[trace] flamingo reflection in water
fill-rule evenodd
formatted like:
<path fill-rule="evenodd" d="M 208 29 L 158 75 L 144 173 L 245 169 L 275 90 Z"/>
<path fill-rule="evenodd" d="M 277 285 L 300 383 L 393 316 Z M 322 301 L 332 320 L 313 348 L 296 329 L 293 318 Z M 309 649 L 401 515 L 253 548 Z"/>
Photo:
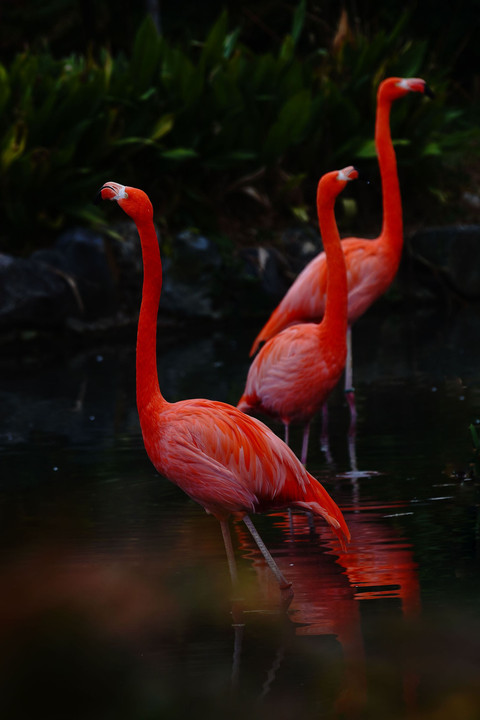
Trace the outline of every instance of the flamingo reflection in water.
<path fill-rule="evenodd" d="M 360 609 L 363 601 L 400 600 L 403 623 L 408 624 L 416 620 L 420 611 L 420 590 L 417 569 L 410 544 L 382 519 L 377 511 L 388 512 L 390 508 L 354 507 L 345 511 L 352 536 L 350 546 L 344 550 L 319 527 L 317 538 L 313 539 L 300 515 L 288 517 L 286 513 L 275 515 L 275 527 L 289 537 L 292 521 L 294 525 L 295 542 L 284 540 L 276 553 L 273 549 L 278 566 L 287 570 L 297 590 L 288 611 L 296 636 L 335 636 L 342 650 L 344 673 L 342 687 L 336 701 L 336 710 L 351 718 L 366 705 L 367 699 L 366 668 L 368 660 L 365 650 Z M 262 595 L 259 601 L 268 607 L 276 606 L 276 594 L 265 564 L 252 547 L 248 537 L 242 527 L 238 526 L 237 534 L 242 554 L 248 557 L 254 568 Z M 403 692 L 405 707 L 412 710 L 415 704 L 416 679 L 406 665 L 403 670 Z M 282 634 L 277 654 L 272 666 L 276 670 L 288 650 L 288 635 Z"/>

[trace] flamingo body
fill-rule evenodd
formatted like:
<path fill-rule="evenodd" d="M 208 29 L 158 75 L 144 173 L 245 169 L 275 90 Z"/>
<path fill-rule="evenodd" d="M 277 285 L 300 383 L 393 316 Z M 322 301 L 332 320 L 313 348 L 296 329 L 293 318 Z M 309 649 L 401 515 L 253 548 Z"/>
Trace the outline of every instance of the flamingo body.
<path fill-rule="evenodd" d="M 158 472 L 176 484 L 189 496 L 221 521 L 231 515 L 242 517 L 246 514 L 269 511 L 291 507 L 306 509 L 324 517 L 338 537 L 348 534 L 344 520 L 337 506 L 317 480 L 308 473 L 285 443 L 259 420 L 248 416 L 232 406 L 221 402 L 202 399 L 190 399 L 164 405 L 152 405 L 139 416 L 147 454 Z"/>
<path fill-rule="evenodd" d="M 398 269 L 397 258 L 380 240 L 364 240 L 360 238 L 346 238 L 341 243 L 346 265 L 348 292 L 348 323 L 353 324 L 390 286 Z M 310 261 L 297 278 L 271 316 L 256 340 L 251 352 L 252 356 L 261 343 L 273 337 L 287 327 L 299 323 L 320 322 L 324 314 L 327 288 L 327 259 L 324 251 Z"/>
<path fill-rule="evenodd" d="M 272 338 L 263 346 L 250 367 L 244 392 L 238 404 L 239 408 L 245 412 L 262 412 L 287 424 L 308 422 L 323 404 L 340 379 L 344 369 L 346 356 L 345 334 L 335 345 L 329 342 L 328 333 L 314 323 L 291 326 Z"/>
<path fill-rule="evenodd" d="M 348 322 L 349 326 L 363 314 L 390 286 L 398 270 L 403 246 L 403 229 L 401 200 L 395 155 L 389 125 L 390 113 L 393 102 L 411 92 L 417 92 L 432 95 L 424 79 L 391 77 L 380 83 L 377 95 L 377 109 L 375 131 L 375 140 L 382 184 L 383 206 L 383 229 L 377 239 L 352 238 L 344 239 L 342 243 L 347 269 L 348 297 Z M 317 322 L 324 316 L 327 276 L 326 252 L 322 252 L 311 261 L 297 277 L 254 341 L 249 355 L 253 356 L 261 344 L 293 323 Z"/>
<path fill-rule="evenodd" d="M 347 327 L 347 286 L 345 261 L 334 214 L 335 199 L 349 181 L 356 178 L 359 173 L 350 166 L 340 171 L 334 171 L 323 176 L 318 184 L 317 195 L 317 206 L 320 226 L 326 250 L 328 291 L 326 297 L 324 316 L 320 323 L 296 324 L 271 337 L 253 360 L 248 373 L 245 390 L 238 404 L 239 408 L 245 412 L 261 411 L 283 421 L 288 439 L 288 425 L 292 422 L 301 422 L 305 424 L 304 444 L 301 461 L 306 462 L 309 423 L 318 410 L 324 405 L 328 396 L 340 379 L 345 366 L 347 351 L 346 335 Z"/>
<path fill-rule="evenodd" d="M 162 395 L 158 382 L 156 355 L 157 316 L 162 282 L 162 267 L 158 242 L 153 223 L 153 210 L 148 196 L 141 190 L 109 181 L 100 190 L 100 198 L 115 200 L 135 222 L 141 240 L 144 274 L 141 306 L 138 325 L 136 361 L 136 383 L 137 405 L 143 438 L 147 454 L 158 472 L 178 486 L 220 521 L 233 582 L 236 578 L 227 521 L 230 514 L 243 518 L 283 588 L 288 585 L 251 524 L 248 514 L 292 506 L 309 510 L 325 518 L 342 543 L 349 538 L 349 532 L 340 509 L 317 480 L 307 472 L 291 450 L 267 426 L 230 405 L 205 399 L 193 399 L 170 403 Z"/>

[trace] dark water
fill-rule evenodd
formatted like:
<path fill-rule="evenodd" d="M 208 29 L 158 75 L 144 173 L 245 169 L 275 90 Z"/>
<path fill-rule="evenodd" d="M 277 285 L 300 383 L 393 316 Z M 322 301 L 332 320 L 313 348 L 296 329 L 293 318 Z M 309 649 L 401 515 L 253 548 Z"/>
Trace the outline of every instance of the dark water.
<path fill-rule="evenodd" d="M 312 537 L 304 515 L 295 515 L 292 529 L 285 514 L 255 517 L 255 522 L 285 575 L 294 583 L 295 596 L 287 614 L 282 612 L 276 584 L 240 522 L 234 531 L 244 602 L 242 624 L 233 624 L 230 585 L 220 530 L 215 520 L 152 470 L 143 449 L 134 403 L 134 355 L 131 347 L 98 347 L 87 353 L 38 364 L 23 356 L 4 359 L 0 381 L 1 543 L 0 553 L 1 717 L 153 719 L 189 717 L 220 718 L 480 718 L 480 651 L 479 482 L 469 425 L 480 420 L 480 311 L 467 308 L 447 316 L 442 313 L 388 315 L 385 308 L 362 319 L 354 329 L 354 374 L 358 419 L 355 438 L 348 438 L 349 414 L 340 388 L 329 403 L 329 461 L 320 447 L 320 422 L 311 431 L 309 467 L 343 508 L 353 539 L 345 552 L 321 523 Z M 198 395 L 236 403 L 248 369 L 248 348 L 257 328 L 236 330 L 198 337 L 162 352 L 160 336 L 159 374 L 162 388 L 169 401 Z M 301 437 L 293 431 L 292 446 L 299 452 Z"/>

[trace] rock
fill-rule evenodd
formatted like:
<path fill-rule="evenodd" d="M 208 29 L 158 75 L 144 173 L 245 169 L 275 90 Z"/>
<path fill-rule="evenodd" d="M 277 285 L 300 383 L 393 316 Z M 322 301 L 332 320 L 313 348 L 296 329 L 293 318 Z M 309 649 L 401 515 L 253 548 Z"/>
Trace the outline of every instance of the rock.
<path fill-rule="evenodd" d="M 279 249 L 272 246 L 262 246 L 241 250 L 239 254 L 244 262 L 246 274 L 259 280 L 261 289 L 278 303 L 302 269 L 322 250 L 322 246 L 319 233 L 311 228 L 291 228 L 283 232 L 279 242 Z"/>
<path fill-rule="evenodd" d="M 61 235 L 52 249 L 41 250 L 33 253 L 31 257 L 32 262 L 36 262 L 45 268 L 58 274 L 69 287 L 77 305 L 78 313 L 88 319 L 105 315 L 109 313 L 113 307 L 114 293 L 114 285 L 112 273 L 108 263 L 103 238 L 92 231 L 81 228 L 74 228 Z"/>
<path fill-rule="evenodd" d="M 129 328 L 134 327 L 138 313 L 143 273 L 140 244 L 135 226 L 129 220 L 114 228 L 124 241 L 106 240 L 92 231 L 76 228 L 62 234 L 52 248 L 36 251 L 28 260 L 0 254 L 0 330 L 11 332 L 19 329 L 38 330 L 66 329 L 74 334 L 111 333 L 116 325 Z M 243 248 L 235 252 L 232 247 L 223 248 L 212 239 L 188 229 L 179 234 L 165 247 L 161 238 L 164 279 L 160 309 L 160 321 L 180 325 L 184 321 L 266 316 L 280 300 L 303 267 L 321 250 L 320 235 L 313 229 L 294 228 L 284 232 L 275 246 Z M 456 226 L 421 230 L 407 238 L 399 274 L 387 296 L 388 300 L 414 298 L 417 305 L 437 301 L 439 296 L 457 296 L 470 301 L 480 301 L 480 226 Z"/>
<path fill-rule="evenodd" d="M 32 327 L 48 328 L 59 326 L 68 312 L 78 311 L 73 295 L 65 280 L 54 269 L 46 268 L 39 262 L 31 259 L 16 258 L 1 254 L 0 259 L 0 328 L 9 329 L 27 326 Z"/>
<path fill-rule="evenodd" d="M 291 228 L 284 231 L 281 238 L 281 242 L 289 261 L 291 268 L 296 275 L 319 253 L 324 249 L 321 240 L 319 232 L 312 227 L 300 228 Z"/>
<path fill-rule="evenodd" d="M 188 271 L 188 269 L 193 269 L 194 274 L 202 276 L 205 271 L 214 271 L 219 269 L 223 263 L 221 255 L 218 246 L 210 239 L 202 235 L 191 230 L 185 230 L 177 235 L 174 240 L 172 250 L 176 263 Z"/>
<path fill-rule="evenodd" d="M 285 293 L 295 276 L 292 276 L 285 259 L 283 255 L 274 248 L 266 246 L 251 248 L 247 248 L 240 251 L 239 256 L 243 262 L 244 272 L 247 279 L 253 279 L 261 288 L 265 294 L 279 300 Z"/>
<path fill-rule="evenodd" d="M 68 317 L 79 316 L 89 318 L 109 312 L 112 306 L 114 285 L 106 257 L 102 238 L 90 231 L 79 228 L 63 234 L 52 248 L 35 251 L 28 260 L 0 254 L 0 327 L 7 328 L 26 326 L 30 328 L 51 328 L 63 326 Z"/>
<path fill-rule="evenodd" d="M 216 305 L 216 299 L 223 266 L 223 260 L 217 244 L 207 237 L 190 230 L 186 230 L 180 233 L 174 238 L 171 249 L 171 255 L 164 254 L 162 259 L 164 272 L 160 312 L 187 318 L 206 318 L 215 319 L 221 315 L 221 311 Z"/>
<path fill-rule="evenodd" d="M 409 238 L 407 244 L 408 271 L 408 284 L 410 289 L 426 297 L 453 291 L 456 295 L 469 301 L 480 301 L 480 225 L 467 225 L 424 229 L 416 232 Z"/>
<path fill-rule="evenodd" d="M 199 284 L 187 282 L 177 277 L 173 270 L 173 264 L 168 258 L 163 262 L 164 276 L 162 289 L 161 306 L 161 314 L 167 313 L 188 318 L 218 318 L 219 312 L 213 308 L 211 285 L 205 283 Z"/>

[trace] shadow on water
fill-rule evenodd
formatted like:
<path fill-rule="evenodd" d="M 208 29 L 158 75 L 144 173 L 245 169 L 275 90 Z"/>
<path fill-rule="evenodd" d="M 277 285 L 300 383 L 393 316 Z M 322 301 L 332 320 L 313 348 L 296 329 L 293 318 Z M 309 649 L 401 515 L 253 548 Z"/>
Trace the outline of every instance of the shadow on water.
<path fill-rule="evenodd" d="M 0 570 L 1 716 L 11 718 L 44 714 L 52 718 L 244 717 L 259 718 L 478 718 L 480 713 L 479 483 L 468 426 L 480 417 L 480 314 L 468 309 L 453 318 L 370 314 L 354 327 L 354 373 L 358 419 L 355 438 L 348 438 L 348 410 L 340 389 L 331 397 L 329 417 L 330 463 L 320 448 L 320 419 L 312 426 L 309 467 L 342 507 L 353 538 L 345 551 L 319 521 L 312 534 L 304 514 L 256 516 L 256 524 L 284 574 L 292 581 L 296 592 L 287 612 L 282 611 L 277 585 L 241 522 L 234 525 L 244 608 L 233 602 L 219 525 L 175 487 L 156 475 L 144 453 L 134 402 L 134 349 L 105 347 L 43 365 L 20 358 L 5 363 L 0 381 L 1 545 Z M 252 328 L 194 339 L 159 354 L 159 373 L 163 391 L 170 401 L 199 395 L 236 403 L 245 382 Z M 300 429 L 292 433 L 292 445 L 300 451 Z"/>

